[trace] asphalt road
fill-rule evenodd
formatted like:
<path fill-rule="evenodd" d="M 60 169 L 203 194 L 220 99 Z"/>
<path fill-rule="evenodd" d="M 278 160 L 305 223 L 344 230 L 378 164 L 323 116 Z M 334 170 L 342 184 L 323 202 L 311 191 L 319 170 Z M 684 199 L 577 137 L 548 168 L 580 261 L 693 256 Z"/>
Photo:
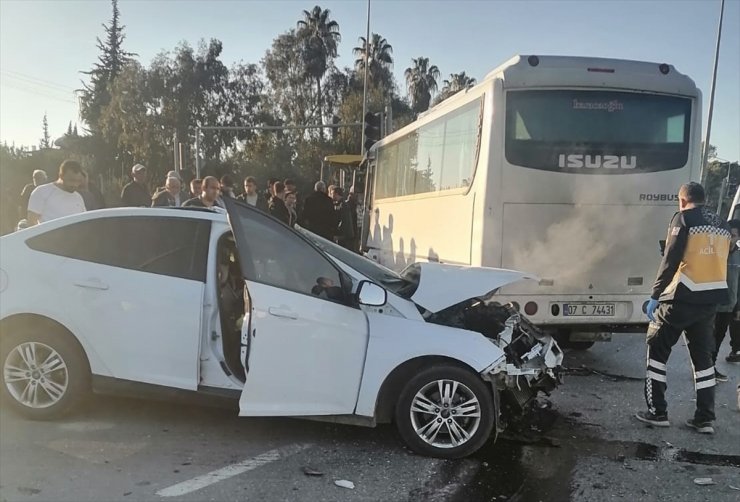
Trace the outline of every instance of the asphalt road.
<path fill-rule="evenodd" d="M 538 409 L 519 429 L 473 457 L 462 461 L 444 461 L 415 456 L 402 447 L 392 427 L 369 429 L 288 419 L 239 419 L 233 409 L 95 396 L 75 415 L 61 422 L 28 422 L 0 407 L 0 501 L 250 501 L 475 501 L 482 500 L 561 501 L 641 500 L 646 501 L 739 501 L 740 469 L 740 414 L 736 406 L 736 387 L 740 382 L 740 365 L 719 364 L 732 381 L 718 385 L 716 435 L 699 436 L 681 425 L 693 412 L 693 386 L 686 348 L 677 345 L 669 365 L 669 411 L 673 426 L 668 429 L 649 429 L 632 418 L 632 414 L 643 407 L 641 378 L 644 373 L 644 343 L 642 335 L 615 335 L 613 342 L 598 344 L 587 352 L 568 352 L 565 365 L 571 369 L 563 384 L 549 399 L 553 407 Z M 354 490 L 335 486 L 337 479 L 354 482 Z M 699 486 L 693 480 L 709 477 L 715 485 Z M 306 475 L 306 467 L 321 475 Z"/>

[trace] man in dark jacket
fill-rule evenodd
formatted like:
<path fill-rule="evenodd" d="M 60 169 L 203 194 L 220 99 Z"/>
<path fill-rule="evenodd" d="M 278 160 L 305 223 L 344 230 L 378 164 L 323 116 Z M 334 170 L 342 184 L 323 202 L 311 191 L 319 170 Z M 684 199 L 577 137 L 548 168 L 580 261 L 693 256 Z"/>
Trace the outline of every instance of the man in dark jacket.
<path fill-rule="evenodd" d="M 299 195 L 298 189 L 294 179 L 288 178 L 284 180 L 285 190 L 286 194 L 290 192 L 294 193 L 296 200 L 295 209 L 299 214 L 302 210 L 302 206 L 303 202 L 301 197 Z"/>
<path fill-rule="evenodd" d="M 354 225 L 349 205 L 344 200 L 344 192 L 342 188 L 337 186 L 333 188 L 331 196 L 333 201 L 335 214 L 336 227 L 334 240 L 339 245 L 349 250 L 353 250 L 355 232 Z"/>
<path fill-rule="evenodd" d="M 285 188 L 283 183 L 278 181 L 273 186 L 274 195 L 269 203 L 269 213 L 274 217 L 278 219 L 287 225 L 290 225 L 290 213 L 284 202 L 285 192 Z"/>
<path fill-rule="evenodd" d="M 33 171 L 32 177 L 33 183 L 25 185 L 20 195 L 19 214 L 19 219 L 27 219 L 27 208 L 31 193 L 38 186 L 47 183 L 48 179 L 46 172 L 42 170 L 38 169 Z"/>
<path fill-rule="evenodd" d="M 322 180 L 315 183 L 315 189 L 313 193 L 306 197 L 301 215 L 300 225 L 308 230 L 329 240 L 333 240 L 337 226 L 333 203 L 331 199 L 326 193 L 326 185 Z"/>
<path fill-rule="evenodd" d="M 185 201 L 181 193 L 181 183 L 178 177 L 169 177 L 166 181 L 164 189 L 159 191 L 153 196 L 152 203 L 152 207 L 180 207 Z"/>
<path fill-rule="evenodd" d="M 256 179 L 249 175 L 244 182 L 244 188 L 245 192 L 236 198 L 240 201 L 257 208 L 264 212 L 268 212 L 268 206 L 266 198 L 262 194 L 258 192 Z"/>
<path fill-rule="evenodd" d="M 83 172 L 84 182 L 79 192 L 83 199 L 87 211 L 102 209 L 106 207 L 103 195 L 92 180 L 91 181 L 88 172 Z"/>
<path fill-rule="evenodd" d="M 664 255 L 646 311 L 650 322 L 647 334 L 647 371 L 644 392 L 648 410 L 635 414 L 638 420 L 654 426 L 669 427 L 665 394 L 667 384 L 666 367 L 672 348 L 685 332 L 691 358 L 696 392 L 696 412 L 685 424 L 700 433 L 714 434 L 714 398 L 716 381 L 713 361 L 715 316 L 718 306 L 728 302 L 727 265 L 730 243 L 730 233 L 719 217 L 705 207 L 705 192 L 700 184 L 692 182 L 682 186 L 679 192 L 679 211 L 670 223 Z"/>
<path fill-rule="evenodd" d="M 289 213 L 289 221 L 288 226 L 294 227 L 298 221 L 297 198 L 297 194 L 294 192 L 285 190 L 285 194 L 284 201 Z"/>
<path fill-rule="evenodd" d="M 202 182 L 202 193 L 197 197 L 191 198 L 183 204 L 183 207 L 190 207 L 213 208 L 214 206 L 219 207 L 217 201 L 220 191 L 220 183 L 217 177 L 211 176 L 206 176 Z"/>
<path fill-rule="evenodd" d="M 147 172 L 146 167 L 141 164 L 137 164 L 132 167 L 131 173 L 133 180 L 124 187 L 121 194 L 121 205 L 124 207 L 150 207 L 151 203 L 151 195 L 146 185 L 146 176 Z"/>

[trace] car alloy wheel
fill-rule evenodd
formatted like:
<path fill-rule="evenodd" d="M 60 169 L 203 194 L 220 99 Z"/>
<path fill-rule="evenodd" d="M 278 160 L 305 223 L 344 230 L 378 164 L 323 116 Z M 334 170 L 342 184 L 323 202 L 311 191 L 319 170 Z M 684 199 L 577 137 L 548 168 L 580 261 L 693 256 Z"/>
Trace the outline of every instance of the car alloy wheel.
<path fill-rule="evenodd" d="M 415 394 L 410 410 L 410 418 L 412 426 L 419 438 L 428 444 L 436 448 L 452 448 L 461 446 L 468 442 L 477 432 L 481 419 L 481 409 L 480 404 L 474 393 L 465 384 L 449 379 L 440 379 L 427 384 Z"/>
<path fill-rule="evenodd" d="M 89 394 L 91 387 L 91 371 L 85 352 L 73 334 L 48 321 L 37 321 L 29 326 L 7 332 L 0 336 L 0 396 L 5 404 L 21 415 L 34 420 L 48 420 L 58 418 L 73 410 Z"/>
<path fill-rule="evenodd" d="M 467 368 L 451 363 L 437 363 L 419 371 L 409 379 L 401 391 L 395 404 L 394 421 L 401 437 L 408 447 L 417 453 L 439 458 L 454 459 L 471 455 L 492 438 L 497 411 L 493 391 L 489 383 Z"/>
<path fill-rule="evenodd" d="M 27 407 L 35 409 L 47 408 L 56 404 L 65 396 L 69 383 L 69 374 L 67 366 L 61 355 L 51 347 L 43 343 L 37 342 L 26 342 L 18 345 L 9 352 L 3 363 L 3 372 L 4 380 L 8 393 L 19 403 Z"/>

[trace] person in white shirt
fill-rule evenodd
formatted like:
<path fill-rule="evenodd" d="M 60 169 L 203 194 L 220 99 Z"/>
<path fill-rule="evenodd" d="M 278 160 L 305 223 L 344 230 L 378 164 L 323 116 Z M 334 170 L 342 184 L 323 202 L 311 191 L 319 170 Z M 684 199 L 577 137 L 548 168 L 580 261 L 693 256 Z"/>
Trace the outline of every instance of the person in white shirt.
<path fill-rule="evenodd" d="M 65 160 L 60 166 L 58 180 L 52 183 L 41 185 L 34 189 L 30 196 L 28 204 L 28 222 L 30 226 L 86 211 L 84 200 L 78 191 L 84 182 L 84 173 L 82 167 L 76 160 Z"/>

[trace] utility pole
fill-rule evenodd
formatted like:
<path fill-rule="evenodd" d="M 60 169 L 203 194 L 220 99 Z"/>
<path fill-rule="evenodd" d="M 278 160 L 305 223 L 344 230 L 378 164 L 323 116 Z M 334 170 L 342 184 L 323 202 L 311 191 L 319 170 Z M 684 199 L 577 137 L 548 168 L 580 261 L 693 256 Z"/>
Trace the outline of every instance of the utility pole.
<path fill-rule="evenodd" d="M 200 126 L 196 126 L 195 149 L 195 160 L 196 178 L 200 179 L 200 140 L 201 130 Z"/>
<path fill-rule="evenodd" d="M 725 0 L 721 0 L 719 21 L 717 34 L 715 55 L 714 60 L 712 80 L 711 81 L 707 128 L 703 146 L 703 151 L 701 169 L 701 175 L 700 180 L 704 183 L 707 170 L 707 164 L 710 145 L 710 140 L 714 100 L 715 94 L 716 80 L 719 56 L 724 7 Z"/>
<path fill-rule="evenodd" d="M 174 169 L 178 170 L 178 173 L 182 173 L 183 169 L 184 169 L 183 158 L 183 143 L 179 142 L 181 143 L 178 143 L 179 154 L 178 152 L 179 161 L 179 165 Z"/>
<path fill-rule="evenodd" d="M 392 103 L 389 101 L 385 106 L 385 115 L 384 113 L 385 121 L 385 132 L 384 136 L 393 133 L 392 116 Z"/>
<path fill-rule="evenodd" d="M 173 142 L 173 156 L 174 154 L 173 161 L 173 167 L 175 170 L 179 169 L 180 162 L 179 161 L 179 149 L 178 144 L 179 146 L 178 136 L 177 132 L 174 133 Z"/>
<path fill-rule="evenodd" d="M 370 44 L 370 0 L 367 0 L 367 20 L 366 27 L 365 50 L 364 59 L 365 57 L 364 74 L 363 97 L 363 108 L 362 113 L 363 121 L 367 111 L 367 97 L 368 75 Z M 365 135 L 363 130 L 361 138 L 361 153 L 363 156 L 366 152 L 365 147 Z"/>

